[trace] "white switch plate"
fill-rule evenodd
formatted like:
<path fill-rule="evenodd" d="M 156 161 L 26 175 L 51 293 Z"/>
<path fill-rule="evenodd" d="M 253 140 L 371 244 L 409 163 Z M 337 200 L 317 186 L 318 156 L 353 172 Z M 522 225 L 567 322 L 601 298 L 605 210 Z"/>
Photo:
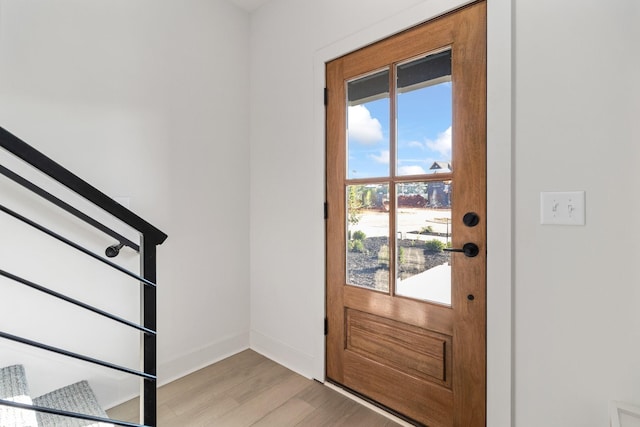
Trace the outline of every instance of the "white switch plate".
<path fill-rule="evenodd" d="M 573 192 L 540 192 L 541 224 L 546 225 L 585 225 L 585 191 L 577 191 Z"/>

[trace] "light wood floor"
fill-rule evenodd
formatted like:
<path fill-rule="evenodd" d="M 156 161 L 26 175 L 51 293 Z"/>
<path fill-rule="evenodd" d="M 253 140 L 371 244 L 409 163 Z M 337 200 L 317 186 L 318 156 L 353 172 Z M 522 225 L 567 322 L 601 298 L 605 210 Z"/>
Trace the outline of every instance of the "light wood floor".
<path fill-rule="evenodd" d="M 322 426 L 343 426 L 390 427 L 398 424 L 315 381 L 309 380 L 250 350 L 247 350 L 159 388 L 158 393 L 158 427 L 234 427 L 253 426 L 257 427 Z M 134 399 L 107 411 L 111 418 L 138 423 L 138 400 Z"/>

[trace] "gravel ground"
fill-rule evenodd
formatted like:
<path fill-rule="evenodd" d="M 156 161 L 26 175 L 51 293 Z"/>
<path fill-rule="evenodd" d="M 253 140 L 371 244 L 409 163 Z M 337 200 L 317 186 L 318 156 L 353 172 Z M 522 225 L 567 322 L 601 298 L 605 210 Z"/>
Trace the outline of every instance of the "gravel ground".
<path fill-rule="evenodd" d="M 347 273 L 350 284 L 371 288 L 382 289 L 386 287 L 388 272 L 387 266 L 384 246 L 388 244 L 388 239 L 384 237 L 371 237 L 364 240 L 365 253 L 348 251 Z M 424 250 L 424 243 L 412 240 L 399 240 L 399 245 L 403 250 L 403 261 L 400 267 L 400 274 L 403 279 L 450 261 L 450 254 L 445 252 L 436 252 Z M 379 283 L 376 287 L 376 276 Z"/>

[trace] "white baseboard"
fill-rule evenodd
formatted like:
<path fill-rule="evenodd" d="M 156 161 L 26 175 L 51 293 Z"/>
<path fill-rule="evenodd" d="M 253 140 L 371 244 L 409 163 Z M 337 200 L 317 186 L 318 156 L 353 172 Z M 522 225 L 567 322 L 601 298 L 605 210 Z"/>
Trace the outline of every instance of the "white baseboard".
<path fill-rule="evenodd" d="M 317 378 L 314 369 L 318 362 L 315 357 L 292 347 L 286 344 L 255 331 L 240 334 L 217 341 L 194 351 L 187 353 L 165 362 L 160 362 L 158 366 L 158 386 L 164 385 L 249 348 L 307 378 L 311 379 L 316 378 L 323 382 L 324 378 Z M 124 379 L 119 390 L 127 390 L 126 394 L 122 392 L 119 396 L 125 396 L 116 401 L 109 402 L 104 406 L 111 408 L 138 396 L 139 390 L 129 382 L 125 384 Z"/>
<path fill-rule="evenodd" d="M 190 352 L 177 357 L 169 361 L 159 363 L 158 368 L 158 386 L 164 385 L 191 373 L 238 353 L 249 348 L 249 332 L 222 339 Z"/>
<path fill-rule="evenodd" d="M 190 352 L 183 354 L 168 361 L 158 363 L 158 387 L 169 383 L 226 358 L 245 350 L 249 348 L 249 333 L 247 332 L 222 339 Z M 105 408 L 111 408 L 139 396 L 138 382 L 132 383 L 130 378 L 122 378 L 120 386 L 121 393 L 117 401 L 110 401 L 105 404 Z"/>
<path fill-rule="evenodd" d="M 318 362 L 316 357 L 301 351 L 286 344 L 263 334 L 253 329 L 250 333 L 250 348 L 268 358 L 309 379 L 317 379 L 323 381 L 324 377 L 318 378 L 316 366 Z"/>

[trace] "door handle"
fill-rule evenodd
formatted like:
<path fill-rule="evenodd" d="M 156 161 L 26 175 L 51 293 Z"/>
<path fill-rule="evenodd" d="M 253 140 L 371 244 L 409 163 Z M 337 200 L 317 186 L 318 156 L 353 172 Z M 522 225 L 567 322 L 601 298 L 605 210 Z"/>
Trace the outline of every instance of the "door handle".
<path fill-rule="evenodd" d="M 465 243 L 462 248 L 446 248 L 442 249 L 445 251 L 452 252 L 459 252 L 463 253 L 467 257 L 474 257 L 478 255 L 479 254 L 479 250 L 478 246 L 474 243 Z"/>

